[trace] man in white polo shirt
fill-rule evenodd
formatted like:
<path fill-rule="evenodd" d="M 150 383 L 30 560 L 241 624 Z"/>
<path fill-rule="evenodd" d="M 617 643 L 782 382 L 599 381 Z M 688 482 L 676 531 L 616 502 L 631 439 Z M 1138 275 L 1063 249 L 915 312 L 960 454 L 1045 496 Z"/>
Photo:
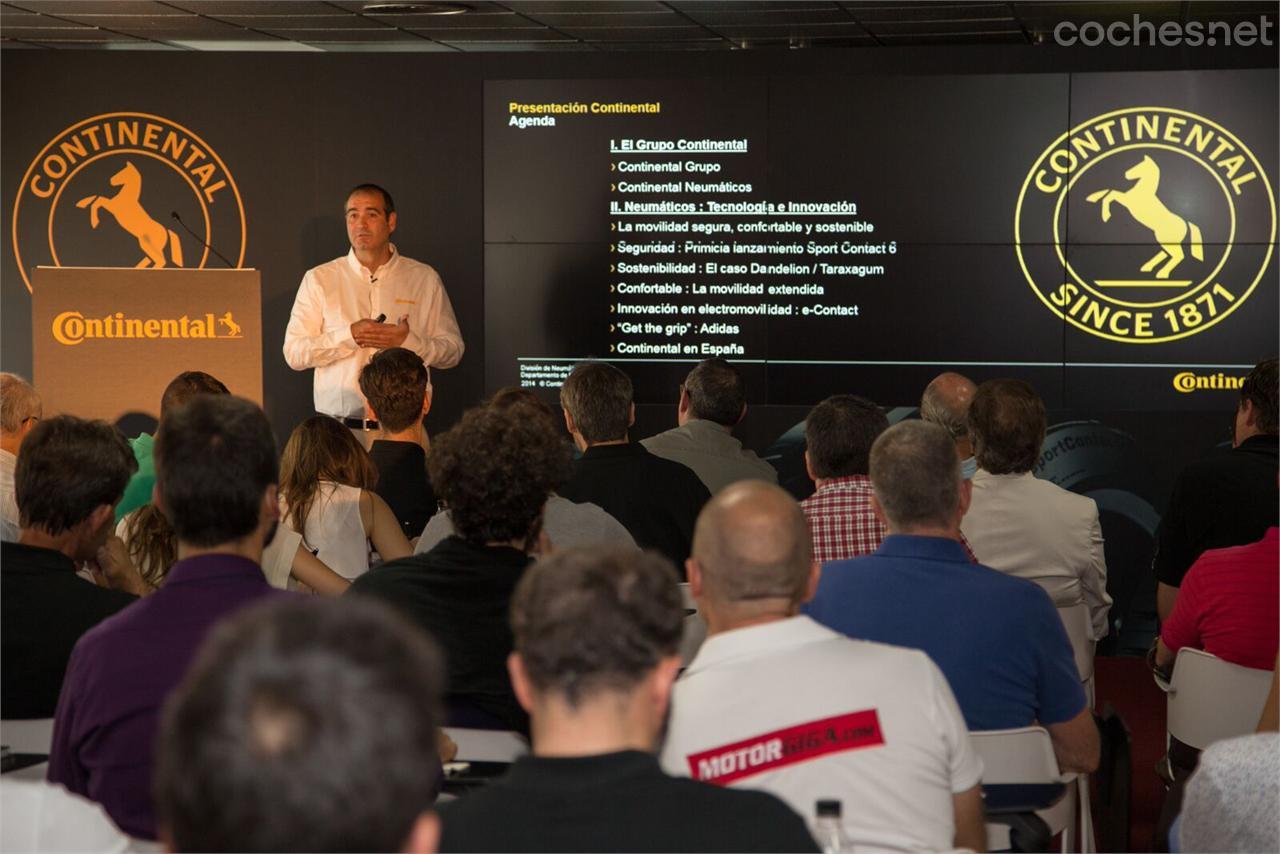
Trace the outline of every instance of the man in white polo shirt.
<path fill-rule="evenodd" d="M 923 652 L 850 639 L 798 614 L 801 603 L 811 595 L 818 578 L 800 505 L 778 487 L 758 481 L 744 481 L 726 488 L 706 506 L 698 520 L 688 571 L 690 587 L 709 626 L 709 637 L 674 689 L 670 726 L 661 759 L 665 770 L 708 782 L 771 791 L 802 815 L 813 817 L 818 799 L 841 799 L 845 833 L 855 846 L 891 850 L 936 850 L 985 847 L 980 781 L 983 765 L 970 746 L 967 730 L 948 683 Z"/>
<path fill-rule="evenodd" d="M 365 420 L 365 402 L 357 382 L 361 370 L 378 350 L 401 346 L 414 352 L 430 367 L 448 368 L 458 364 L 465 349 L 450 301 L 439 276 L 431 266 L 401 256 L 389 239 L 398 222 L 391 194 L 377 185 L 363 184 L 351 190 L 344 209 L 351 248 L 347 255 L 307 271 L 296 296 L 282 350 L 289 367 L 299 371 L 314 368 L 314 403 L 316 411 L 342 419 L 368 447 L 375 424 Z"/>

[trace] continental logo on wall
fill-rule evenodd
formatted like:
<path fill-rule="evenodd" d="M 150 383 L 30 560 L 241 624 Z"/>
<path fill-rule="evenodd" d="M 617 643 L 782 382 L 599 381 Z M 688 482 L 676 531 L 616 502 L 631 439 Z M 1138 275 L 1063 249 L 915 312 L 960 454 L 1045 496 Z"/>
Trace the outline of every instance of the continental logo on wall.
<path fill-rule="evenodd" d="M 1077 328 L 1098 337 L 1124 343 L 1151 344 L 1184 338 L 1212 327 L 1243 307 L 1269 267 L 1276 237 L 1276 207 L 1270 178 L 1248 146 L 1227 127 L 1194 113 L 1163 107 L 1140 107 L 1111 112 L 1089 119 L 1050 143 L 1028 172 L 1017 202 L 1014 230 L 1017 257 L 1031 289 L 1050 311 Z"/>
<path fill-rule="evenodd" d="M 140 340 L 171 339 L 243 339 L 242 329 L 229 310 L 220 316 L 210 313 L 199 316 L 184 315 L 176 318 L 134 318 L 119 312 L 101 317 L 87 317 L 80 311 L 64 311 L 52 320 L 51 336 L 61 345 L 74 346 L 93 339 Z"/>
<path fill-rule="evenodd" d="M 1189 371 L 1182 371 L 1173 376 L 1172 383 L 1175 390 L 1182 393 L 1189 393 L 1203 391 L 1238 390 L 1243 386 L 1245 377 L 1228 375 L 1220 372 L 1211 374 L 1199 374 Z"/>
<path fill-rule="evenodd" d="M 244 206 L 234 179 L 217 153 L 196 133 L 163 117 L 143 113 L 119 112 L 95 116 L 72 125 L 53 137 L 32 161 L 23 178 L 14 204 L 12 240 L 19 269 L 30 292 L 29 270 L 35 266 L 203 268 L 210 260 L 209 243 L 242 267 L 245 253 L 246 227 Z"/>

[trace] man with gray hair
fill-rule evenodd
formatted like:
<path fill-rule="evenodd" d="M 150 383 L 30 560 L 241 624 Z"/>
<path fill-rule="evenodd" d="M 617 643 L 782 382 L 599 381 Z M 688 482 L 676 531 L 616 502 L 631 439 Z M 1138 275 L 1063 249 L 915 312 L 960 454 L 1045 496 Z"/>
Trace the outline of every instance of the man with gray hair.
<path fill-rule="evenodd" d="M 877 439 L 870 457 L 873 507 L 890 532 L 874 555 L 827 565 L 807 613 L 822 624 L 855 637 L 924 650 L 947 676 L 970 730 L 1006 729 L 1038 724 L 1048 729 L 1062 772 L 1092 772 L 1099 761 L 1099 736 L 1088 707 L 1065 630 L 1047 594 L 1035 584 L 968 561 L 959 541 L 961 520 L 970 505 L 971 483 L 961 478 L 953 443 L 945 429 L 919 421 L 907 421 L 890 428 Z"/>
<path fill-rule="evenodd" d="M 635 419 L 632 380 L 618 368 L 603 362 L 586 362 L 578 364 L 566 379 L 559 393 L 567 428 L 582 456 L 575 462 L 571 477 L 557 492 L 572 502 L 596 504 L 624 525 L 640 547 L 658 550 L 680 568 L 689 555 L 694 521 L 710 494 L 692 469 L 649 452 L 643 445 L 629 441 L 629 430 Z"/>
<path fill-rule="evenodd" d="M 970 479 L 978 468 L 967 424 L 968 411 L 977 387 L 969 378 L 954 372 L 945 372 L 932 379 L 923 393 L 920 406 L 921 420 L 938 425 L 947 431 L 955 443 L 956 453 L 961 462 L 962 474 L 965 479 Z"/>
<path fill-rule="evenodd" d="M 12 373 L 0 373 L 0 541 L 17 542 L 20 528 L 19 513 L 15 496 L 15 473 L 20 445 L 25 437 L 39 421 L 42 415 L 42 402 L 35 389 L 21 377 Z"/>
<path fill-rule="evenodd" d="M 676 685 L 662 762 L 667 771 L 708 782 L 772 792 L 804 815 L 812 815 L 818 800 L 840 798 L 849 806 L 841 818 L 846 836 L 854 847 L 881 850 L 984 850 L 985 838 L 980 790 L 981 762 L 973 751 L 960 710 L 939 668 L 921 652 L 849 639 L 798 613 L 818 582 L 818 566 L 812 559 L 804 517 L 798 504 L 781 488 L 755 480 L 732 485 L 713 498 L 699 517 L 688 572 L 690 588 L 708 625 L 709 637 Z"/>
<path fill-rule="evenodd" d="M 754 479 L 777 483 L 777 471 L 753 452 L 743 448 L 742 443 L 732 435 L 733 428 L 745 418 L 747 410 L 745 383 L 739 371 L 722 358 L 703 360 L 692 369 L 681 386 L 677 414 L 678 426 L 640 442 L 650 453 L 675 461 L 692 469 L 712 494 L 736 481 Z"/>

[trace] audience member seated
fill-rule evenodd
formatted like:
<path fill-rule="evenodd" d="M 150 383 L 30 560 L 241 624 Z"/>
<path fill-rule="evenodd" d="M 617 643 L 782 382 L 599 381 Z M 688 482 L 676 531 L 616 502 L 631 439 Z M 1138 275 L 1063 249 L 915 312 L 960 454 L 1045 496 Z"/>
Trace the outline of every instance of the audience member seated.
<path fill-rule="evenodd" d="M 341 595 L 351 585 L 348 580 L 336 574 L 303 545 L 302 536 L 286 525 L 277 527 L 271 540 L 264 549 L 261 566 L 268 583 L 279 589 L 288 589 L 291 580 L 320 595 L 329 596 Z M 177 539 L 164 514 L 151 502 L 122 518 L 117 526 L 117 534 L 124 543 L 129 562 L 137 569 L 149 591 L 160 586 L 177 559 Z"/>
<path fill-rule="evenodd" d="M 158 740 L 156 791 L 160 836 L 169 851 L 374 851 L 435 852 L 439 823 L 431 810 L 441 779 L 436 739 L 443 666 L 437 652 L 419 632 L 376 603 L 295 600 L 248 609 L 213 632 L 166 707 Z"/>
<path fill-rule="evenodd" d="M 1242 384 L 1234 421 L 1233 446 L 1231 450 L 1215 449 L 1211 454 L 1185 468 L 1176 482 L 1156 536 L 1155 574 L 1157 579 L 1157 604 L 1160 620 L 1168 620 L 1185 574 L 1203 551 L 1257 542 L 1280 516 L 1280 492 L 1277 488 L 1277 468 L 1280 463 L 1280 441 L 1278 437 L 1280 384 L 1276 358 L 1260 362 L 1249 373 Z"/>
<path fill-rule="evenodd" d="M 1095 641 L 1108 634 L 1108 615 L 1112 600 L 1106 589 L 1106 565 L 1098 509 L 1094 500 L 1068 491 L 1031 473 L 1044 441 L 1046 418 L 1043 403 L 1033 389 L 1023 381 L 1002 379 L 985 382 L 977 389 L 969 410 L 968 422 L 979 467 L 972 479 L 972 500 L 961 529 L 982 564 L 1037 583 L 1048 593 L 1056 608 L 1087 604 Z"/>
<path fill-rule="evenodd" d="M 620 522 L 598 506 L 588 502 L 576 503 L 552 492 L 544 507 L 543 529 L 555 549 L 595 546 L 637 548 L 634 538 Z M 508 387 L 497 391 L 488 402 L 489 406 L 500 408 L 518 407 L 526 417 L 543 419 L 553 434 L 562 435 L 563 422 L 559 413 L 530 390 Z M 415 545 L 415 554 L 425 553 L 446 538 L 455 534 L 448 510 L 444 509 L 432 517 Z"/>
<path fill-rule="evenodd" d="M 34 388 L 19 376 L 8 372 L 0 374 L 0 541 L 16 543 L 20 526 L 14 479 L 19 449 L 25 437 L 39 422 L 42 415 L 42 403 Z"/>
<path fill-rule="evenodd" d="M 889 427 L 887 418 L 876 404 L 862 397 L 844 394 L 829 397 L 811 410 L 805 424 L 805 467 L 817 490 L 801 504 L 809 531 L 814 559 L 820 562 L 842 560 L 874 552 L 884 537 L 884 526 L 870 510 L 871 485 L 867 476 L 869 451 L 877 436 Z"/>
<path fill-rule="evenodd" d="M 777 483 L 777 471 L 733 437 L 731 430 L 744 419 L 747 411 L 745 383 L 739 371 L 725 360 L 716 358 L 702 361 L 690 372 L 681 386 L 677 412 L 678 426 L 641 441 L 646 450 L 655 455 L 677 462 L 693 470 L 712 495 L 730 484 L 747 478 Z"/>
<path fill-rule="evenodd" d="M 156 470 L 155 500 L 174 529 L 178 542 L 178 559 L 160 589 L 97 625 L 83 636 L 72 653 L 56 714 L 48 779 L 102 804 L 118 826 L 133 837 L 156 838 L 151 785 L 155 741 L 161 704 L 182 678 L 199 645 L 216 622 L 244 606 L 281 593 L 268 586 L 260 567 L 263 548 L 278 520 L 277 457 L 270 426 L 260 408 L 247 400 L 226 396 L 200 395 L 162 419 L 154 447 Z"/>
<path fill-rule="evenodd" d="M 622 371 L 606 363 L 588 362 L 577 365 L 562 385 L 560 395 L 566 426 L 582 456 L 575 462 L 571 478 L 559 490 L 564 497 L 574 502 L 591 502 L 605 509 L 628 529 L 640 547 L 656 549 L 681 567 L 690 551 L 694 521 L 710 494 L 691 468 L 650 453 L 641 444 L 630 442 L 628 432 L 635 419 L 632 382 Z"/>
<path fill-rule="evenodd" d="M 853 637 L 924 650 L 946 675 L 970 730 L 1004 729 L 1039 724 L 1048 730 L 1062 771 L 1093 771 L 1099 760 L 1100 738 L 1086 702 L 1069 639 L 1048 595 L 1037 585 L 969 561 L 958 541 L 961 521 L 970 501 L 970 482 L 962 479 L 951 439 L 942 428 L 919 421 L 907 421 L 890 428 L 874 443 L 870 460 L 873 507 L 890 531 L 875 554 L 827 566 L 807 612 L 819 622 Z"/>
<path fill-rule="evenodd" d="M 953 439 L 961 465 L 962 477 L 971 480 L 977 468 L 973 447 L 967 424 L 968 410 L 976 390 L 975 384 L 965 376 L 952 372 L 944 372 L 930 382 L 923 393 L 920 406 L 920 416 L 922 420 L 943 427 Z"/>
<path fill-rule="evenodd" d="M 1276 807 L 1280 800 L 1280 733 L 1266 732 L 1229 739 L 1212 744 L 1202 754 L 1198 770 L 1188 780 L 1182 807 L 1178 847 L 1169 849 L 1191 852 L 1280 852 L 1280 824 L 1277 820 Z"/>
<path fill-rule="evenodd" d="M 366 399 L 367 417 L 378 422 L 381 432 L 372 442 L 368 454 L 378 472 L 375 492 L 382 497 L 395 515 L 406 538 L 411 540 L 420 534 L 437 509 L 437 500 L 426 471 L 426 449 L 428 442 L 423 421 L 431 403 L 432 392 L 428 370 L 421 357 L 407 349 L 397 347 L 378 351 L 362 370 L 359 379 L 360 389 Z"/>
<path fill-rule="evenodd" d="M 1184 646 L 1203 650 L 1227 661 L 1246 667 L 1268 670 L 1273 667 L 1280 644 L 1280 579 L 1280 528 L 1270 527 L 1260 542 L 1244 546 L 1205 551 L 1197 560 L 1185 576 L 1172 613 L 1163 625 L 1157 642 L 1156 667 L 1170 673 L 1178 651 Z"/>
<path fill-rule="evenodd" d="M 614 550 L 582 549 L 559 553 L 532 566 L 518 588 L 511 612 L 516 647 L 509 662 L 512 683 L 532 722 L 532 755 L 518 759 L 506 776 L 456 802 L 441 805 L 442 851 L 654 852 L 751 851 L 817 851 L 802 819 L 773 797 L 761 792 L 733 791 L 664 775 L 653 753 L 667 710 L 672 681 L 680 665 L 678 650 L 685 615 L 671 564 L 656 554 Z"/>
<path fill-rule="evenodd" d="M 413 550 L 392 510 L 374 490 L 378 477 L 377 468 L 348 428 L 334 418 L 317 415 L 306 419 L 291 433 L 280 462 L 280 490 L 285 523 L 302 536 L 303 545 L 338 575 L 352 581 L 367 572 L 371 565 L 370 546 L 385 562 L 411 555 Z"/>
<path fill-rule="evenodd" d="M 52 718 L 73 646 L 88 629 L 135 601 L 144 588 L 141 580 L 122 557 L 119 543 L 108 549 L 114 509 L 136 464 L 125 440 L 108 423 L 61 416 L 41 422 L 27 437 L 14 475 L 21 516 L 19 541 L 0 543 L 0 611 L 0 707 L 5 718 Z M 104 589 L 77 576 L 77 561 L 98 562 L 113 589 Z"/>
<path fill-rule="evenodd" d="M 129 441 L 139 467 L 126 488 L 124 496 L 116 509 L 116 521 L 150 503 L 156 478 L 153 457 L 154 435 L 143 433 Z M 188 371 L 181 373 L 168 384 L 162 393 L 160 407 L 160 416 L 162 420 L 166 414 L 199 394 L 231 394 L 226 386 L 216 378 L 202 371 Z"/>
<path fill-rule="evenodd" d="M 512 647 L 508 616 L 511 595 L 530 562 L 530 553 L 540 547 L 542 510 L 551 488 L 562 480 L 569 464 L 569 448 L 543 419 L 529 417 L 517 408 L 478 407 L 467 412 L 455 427 L 435 438 L 428 461 L 430 476 L 450 514 L 456 533 L 423 554 L 384 564 L 355 581 L 350 594 L 375 596 L 399 609 L 437 640 L 446 654 L 448 669 L 446 704 L 451 726 L 527 730 L 527 719 L 512 690 L 505 663 Z"/>
<path fill-rule="evenodd" d="M 739 483 L 716 495 L 700 515 L 688 571 L 691 589 L 710 635 L 674 688 L 672 715 L 662 758 L 665 770 L 707 782 L 768 791 L 784 799 L 794 810 L 809 813 L 820 799 L 843 799 L 845 835 L 856 849 L 911 851 L 985 847 L 980 779 L 983 766 L 971 746 L 962 715 L 941 671 L 923 652 L 850 639 L 799 614 L 800 603 L 811 596 L 820 572 L 812 559 L 804 517 L 794 499 L 778 487 L 762 483 Z"/>

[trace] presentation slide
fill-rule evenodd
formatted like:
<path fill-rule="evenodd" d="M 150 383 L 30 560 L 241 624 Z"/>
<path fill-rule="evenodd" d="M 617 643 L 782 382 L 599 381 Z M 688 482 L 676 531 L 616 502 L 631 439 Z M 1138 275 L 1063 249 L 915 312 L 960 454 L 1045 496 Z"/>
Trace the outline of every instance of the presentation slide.
<path fill-rule="evenodd" d="M 1015 376 L 1033 383 L 1051 408 L 1179 410 L 1206 406 L 1196 388 L 1222 388 L 1275 348 L 1277 337 L 1276 208 L 1277 88 L 1272 72 L 1223 72 L 652 80 L 499 81 L 486 84 L 484 118 L 486 387 L 517 385 L 554 392 L 575 362 L 589 358 L 610 360 L 633 376 L 639 403 L 670 403 L 691 363 L 723 356 L 745 371 L 754 404 L 809 405 L 834 392 L 858 392 L 887 405 L 914 404 L 925 381 L 943 369 L 956 369 L 974 377 Z"/>

